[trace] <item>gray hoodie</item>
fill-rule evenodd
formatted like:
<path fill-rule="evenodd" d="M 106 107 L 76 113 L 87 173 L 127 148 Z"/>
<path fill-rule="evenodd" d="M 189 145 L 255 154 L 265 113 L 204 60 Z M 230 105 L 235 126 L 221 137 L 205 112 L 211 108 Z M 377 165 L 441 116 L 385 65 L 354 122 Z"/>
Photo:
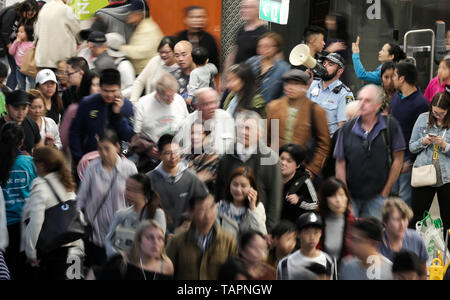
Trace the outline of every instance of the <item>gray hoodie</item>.
<path fill-rule="evenodd" d="M 158 193 L 161 199 L 161 204 L 173 221 L 173 224 L 168 224 L 167 229 L 168 232 L 173 232 L 179 225 L 181 215 L 189 210 L 189 201 L 194 198 L 206 197 L 208 193 L 207 187 L 200 180 L 195 173 L 190 170 L 185 162 L 180 161 L 178 171 L 175 176 L 171 176 L 164 171 L 161 163 L 153 170 L 148 173 L 153 189 Z"/>

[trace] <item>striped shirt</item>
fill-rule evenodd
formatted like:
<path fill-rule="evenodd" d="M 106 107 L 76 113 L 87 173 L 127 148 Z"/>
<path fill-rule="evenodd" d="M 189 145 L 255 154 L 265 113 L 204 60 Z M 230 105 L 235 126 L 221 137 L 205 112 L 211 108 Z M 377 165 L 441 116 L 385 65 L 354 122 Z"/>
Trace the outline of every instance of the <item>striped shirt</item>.
<path fill-rule="evenodd" d="M 137 173 L 136 166 L 130 161 L 125 158 L 119 158 L 113 171 L 109 173 L 103 168 L 101 158 L 91 162 L 85 172 L 78 194 L 78 205 L 80 209 L 85 212 L 85 216 L 93 226 L 94 231 L 93 236 L 94 244 L 101 247 L 105 246 L 105 238 L 109 231 L 110 223 L 117 211 L 126 208 L 124 195 L 125 189 L 125 183 L 128 177 Z M 97 209 L 99 213 L 96 215 Z"/>
<path fill-rule="evenodd" d="M 4 252 L 0 251 L 0 280 L 10 280 L 10 277 L 8 268 L 4 260 L 3 253 Z"/>

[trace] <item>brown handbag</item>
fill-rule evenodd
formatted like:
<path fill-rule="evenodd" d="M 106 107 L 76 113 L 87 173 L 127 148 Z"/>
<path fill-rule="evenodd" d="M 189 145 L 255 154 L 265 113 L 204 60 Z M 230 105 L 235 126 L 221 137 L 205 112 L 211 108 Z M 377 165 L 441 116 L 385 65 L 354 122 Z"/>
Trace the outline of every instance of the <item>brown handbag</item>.
<path fill-rule="evenodd" d="M 21 73 L 31 77 L 35 78 L 38 72 L 35 60 L 35 47 L 31 48 L 25 53 L 20 70 Z"/>

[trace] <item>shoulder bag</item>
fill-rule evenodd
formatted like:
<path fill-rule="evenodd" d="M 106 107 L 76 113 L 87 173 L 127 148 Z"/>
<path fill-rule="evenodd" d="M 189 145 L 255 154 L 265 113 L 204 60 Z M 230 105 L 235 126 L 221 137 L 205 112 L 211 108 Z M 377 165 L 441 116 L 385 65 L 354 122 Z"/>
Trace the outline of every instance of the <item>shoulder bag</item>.
<path fill-rule="evenodd" d="M 45 217 L 36 246 L 37 250 L 47 253 L 58 248 L 68 243 L 73 242 L 81 238 L 84 234 L 84 225 L 81 218 L 81 214 L 77 207 L 76 199 L 73 199 L 63 202 L 56 192 L 55 190 L 48 180 L 44 178 L 44 179 L 52 191 L 58 202 L 58 204 L 45 210 Z"/>
<path fill-rule="evenodd" d="M 437 178 L 436 169 L 433 163 L 432 164 L 419 167 L 414 166 L 412 170 L 411 185 L 413 187 L 417 187 L 432 186 L 437 183 Z M 433 154 L 433 161 L 437 157 L 439 157 L 439 148 L 435 146 Z M 447 130 L 444 130 L 443 138 L 445 137 Z"/>

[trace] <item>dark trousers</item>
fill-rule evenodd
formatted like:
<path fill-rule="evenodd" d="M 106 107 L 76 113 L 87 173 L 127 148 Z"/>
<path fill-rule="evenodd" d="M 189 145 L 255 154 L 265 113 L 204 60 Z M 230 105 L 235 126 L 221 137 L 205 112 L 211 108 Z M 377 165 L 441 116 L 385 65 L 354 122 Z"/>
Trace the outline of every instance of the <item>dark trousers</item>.
<path fill-rule="evenodd" d="M 6 54 L 9 65 L 11 71 L 8 77 L 6 85 L 12 90 L 16 90 L 15 89 L 18 83 L 16 74 L 17 66 L 14 57 L 8 53 Z"/>
<path fill-rule="evenodd" d="M 87 268 L 98 266 L 102 266 L 107 260 L 106 252 L 105 248 L 101 247 L 98 246 L 91 242 L 86 242 L 85 240 L 85 252 L 86 254 L 85 267 L 89 267 Z"/>
<path fill-rule="evenodd" d="M 67 247 L 62 247 L 48 253 L 44 253 L 38 252 L 38 258 L 40 262 L 39 270 L 40 280 L 66 280 L 66 274 L 68 267 L 67 263 L 67 259 L 69 248 Z"/>
<path fill-rule="evenodd" d="M 412 188 L 412 208 L 414 215 L 413 219 L 410 223 L 410 228 L 415 229 L 416 222 L 422 220 L 424 216 L 423 215 L 426 210 L 430 210 L 435 194 L 437 193 L 438 200 L 440 211 L 440 215 L 443 223 L 444 229 L 450 229 L 450 183 L 448 183 L 438 188 L 434 187 L 428 187 Z"/>
<path fill-rule="evenodd" d="M 20 253 L 21 235 L 21 223 L 11 225 L 7 227 L 9 238 L 9 244 L 5 252 L 5 260 L 7 265 L 10 272 L 10 276 L 12 280 L 17 280 L 24 279 L 25 271 L 25 256 Z"/>

